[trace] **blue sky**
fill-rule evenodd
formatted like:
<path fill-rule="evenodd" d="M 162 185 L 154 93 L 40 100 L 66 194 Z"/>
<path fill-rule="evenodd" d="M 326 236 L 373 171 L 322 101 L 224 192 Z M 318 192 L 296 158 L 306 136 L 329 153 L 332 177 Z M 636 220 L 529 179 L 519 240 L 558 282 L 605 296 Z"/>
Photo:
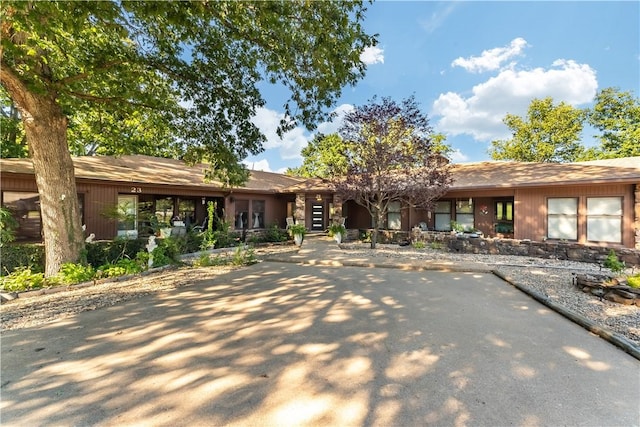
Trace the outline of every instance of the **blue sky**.
<path fill-rule="evenodd" d="M 489 160 L 488 148 L 491 140 L 508 138 L 508 130 L 501 120 L 508 113 L 524 116 L 532 99 L 550 96 L 556 103 L 563 101 L 580 108 L 591 106 L 597 90 L 613 86 L 640 96 L 640 2 L 587 2 L 583 1 L 483 2 L 382 1 L 369 5 L 364 27 L 370 33 L 378 33 L 379 44 L 361 57 L 368 65 L 366 77 L 354 87 L 346 87 L 334 110 L 343 113 L 358 105 L 364 104 L 375 95 L 382 97 L 388 96 L 398 101 L 413 95 L 430 118 L 433 130 L 446 134 L 448 143 L 455 149 L 452 158 L 456 163 Z M 265 91 L 266 107 L 260 110 L 254 120 L 268 137 L 264 152 L 244 160 L 251 169 L 280 172 L 301 165 L 300 151 L 315 134 L 298 127 L 279 139 L 274 130 L 284 111 L 282 107 L 286 94 L 275 86 Z M 339 118 L 332 123 L 320 123 L 316 132 L 334 133 L 339 125 Z M 584 129 L 583 144 L 594 145 L 591 129 Z"/>

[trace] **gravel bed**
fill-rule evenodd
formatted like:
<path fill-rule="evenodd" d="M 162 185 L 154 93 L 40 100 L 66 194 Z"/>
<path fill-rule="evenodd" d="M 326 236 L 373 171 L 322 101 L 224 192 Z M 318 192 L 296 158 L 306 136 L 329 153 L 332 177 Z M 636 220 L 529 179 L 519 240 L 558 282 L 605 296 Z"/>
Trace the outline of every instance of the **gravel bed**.
<path fill-rule="evenodd" d="M 368 248 L 368 244 L 342 244 L 343 250 L 380 259 L 399 258 L 406 260 L 429 260 L 463 262 L 480 262 L 495 266 L 496 270 L 520 284 L 545 296 L 554 302 L 592 321 L 597 325 L 618 333 L 640 348 L 640 307 L 633 305 L 628 306 L 615 303 L 584 293 L 572 284 L 573 273 L 601 272 L 599 265 L 559 260 L 500 255 L 460 254 L 431 249 L 416 249 L 394 245 L 378 245 L 378 249 L 373 251 Z M 29 298 L 19 298 L 4 304 L 0 308 L 0 330 L 9 330 L 25 328 L 39 325 L 85 311 L 113 305 L 156 292 L 168 291 L 207 277 L 228 273 L 234 267 L 183 267 L 130 278 L 126 280 L 98 284 Z M 296 250 L 293 246 L 275 246 L 256 249 L 257 258 L 277 252 L 292 252 Z"/>

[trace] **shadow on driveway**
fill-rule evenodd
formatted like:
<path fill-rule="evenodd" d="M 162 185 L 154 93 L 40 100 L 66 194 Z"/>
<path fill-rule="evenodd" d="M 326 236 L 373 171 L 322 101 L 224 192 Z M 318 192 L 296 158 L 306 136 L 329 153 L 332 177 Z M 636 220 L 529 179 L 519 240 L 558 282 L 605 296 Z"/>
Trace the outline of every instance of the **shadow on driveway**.
<path fill-rule="evenodd" d="M 88 312 L 41 327 L 5 332 L 2 336 L 2 384 L 1 421 L 4 426 L 45 425 L 199 425 L 330 425 L 343 426 L 380 425 L 639 425 L 640 390 L 639 365 L 635 359 L 531 299 L 489 273 L 412 272 L 389 269 L 314 267 L 266 262 L 160 294 L 153 294 L 119 305 Z"/>

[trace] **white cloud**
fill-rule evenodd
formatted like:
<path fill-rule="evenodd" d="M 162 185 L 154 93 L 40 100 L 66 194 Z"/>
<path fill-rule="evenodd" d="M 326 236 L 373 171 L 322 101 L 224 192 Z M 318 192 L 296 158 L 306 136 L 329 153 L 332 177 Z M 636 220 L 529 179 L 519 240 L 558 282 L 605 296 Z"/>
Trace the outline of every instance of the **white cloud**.
<path fill-rule="evenodd" d="M 471 96 L 467 97 L 454 92 L 442 93 L 433 105 L 431 117 L 440 117 L 435 126 L 438 131 L 455 135 L 468 134 L 481 141 L 487 141 L 508 137 L 508 130 L 501 120 L 508 114 L 525 115 L 531 101 L 535 98 L 552 97 L 555 104 L 562 101 L 574 106 L 591 102 L 597 90 L 596 72 L 587 64 L 579 64 L 571 60 L 556 60 L 549 69 L 540 68 L 519 71 L 512 69 L 503 70 L 496 76 L 473 87 Z"/>
<path fill-rule="evenodd" d="M 455 149 L 449 156 L 453 163 L 458 163 L 465 162 L 469 160 L 469 157 L 461 152 L 459 149 Z"/>
<path fill-rule="evenodd" d="M 283 135 L 282 139 L 278 136 L 276 131 L 278 127 L 280 120 L 284 118 L 284 114 L 265 108 L 259 108 L 256 113 L 252 121 L 261 131 L 267 139 L 264 145 L 264 149 L 278 149 L 280 154 L 283 159 L 295 159 L 300 158 L 300 151 L 307 143 L 307 139 L 304 128 L 297 127 Z"/>
<path fill-rule="evenodd" d="M 437 10 L 431 14 L 430 18 L 424 19 L 419 21 L 420 26 L 428 33 L 432 33 L 441 26 L 443 25 L 447 18 L 455 9 L 459 5 L 455 2 L 448 2 L 443 4 L 439 4 Z"/>
<path fill-rule="evenodd" d="M 259 171 L 272 172 L 268 160 L 264 159 L 261 159 L 253 162 L 247 161 L 242 162 L 246 165 L 249 170 L 255 170 Z"/>
<path fill-rule="evenodd" d="M 384 50 L 376 46 L 369 46 L 371 47 L 366 47 L 363 51 L 360 56 L 360 60 L 366 64 L 370 65 L 378 63 L 384 63 Z"/>
<path fill-rule="evenodd" d="M 503 63 L 514 57 L 522 54 L 524 48 L 528 46 L 527 42 L 522 38 L 515 38 L 508 46 L 495 48 L 483 51 L 480 56 L 473 56 L 466 58 L 460 57 L 454 60 L 451 65 L 452 67 L 459 66 L 470 72 L 477 73 L 485 71 L 497 70 L 501 67 Z"/>
<path fill-rule="evenodd" d="M 318 125 L 317 129 L 317 133 L 321 133 L 326 135 L 336 133 L 341 124 L 343 119 L 346 114 L 354 110 L 354 106 L 350 104 L 341 104 L 332 111 L 336 115 L 331 122 L 324 122 Z"/>

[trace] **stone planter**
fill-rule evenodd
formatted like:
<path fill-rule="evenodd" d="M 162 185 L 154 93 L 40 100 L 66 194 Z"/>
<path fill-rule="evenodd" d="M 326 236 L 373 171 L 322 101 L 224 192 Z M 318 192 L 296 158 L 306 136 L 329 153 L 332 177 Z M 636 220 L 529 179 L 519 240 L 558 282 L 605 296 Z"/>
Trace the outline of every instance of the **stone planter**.
<path fill-rule="evenodd" d="M 343 237 L 344 236 L 340 233 L 337 233 L 333 235 L 333 239 L 338 243 L 336 244 L 341 244 Z"/>
<path fill-rule="evenodd" d="M 616 303 L 627 305 L 635 304 L 640 306 L 640 289 L 628 286 L 624 279 L 612 278 L 606 275 L 586 274 L 577 274 L 574 278 L 574 282 L 582 291 Z"/>
<path fill-rule="evenodd" d="M 304 236 L 303 234 L 294 234 L 293 236 L 294 242 L 296 246 L 301 246 L 302 242 L 303 242 Z"/>

